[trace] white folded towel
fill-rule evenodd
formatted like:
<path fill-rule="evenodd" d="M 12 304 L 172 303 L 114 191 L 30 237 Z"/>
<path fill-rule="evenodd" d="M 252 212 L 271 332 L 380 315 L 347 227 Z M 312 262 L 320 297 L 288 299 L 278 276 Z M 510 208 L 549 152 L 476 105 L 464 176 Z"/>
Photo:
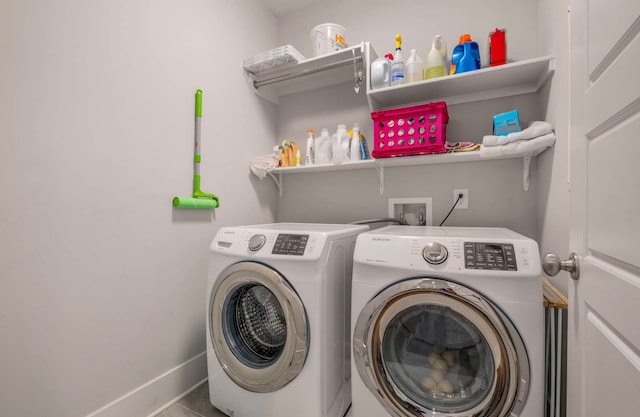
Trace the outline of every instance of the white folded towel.
<path fill-rule="evenodd" d="M 482 142 L 483 146 L 498 146 L 513 142 L 520 140 L 527 140 L 549 134 L 553 131 L 552 125 L 550 123 L 543 121 L 534 121 L 525 129 L 519 132 L 514 132 L 505 136 L 485 135 Z"/>
<path fill-rule="evenodd" d="M 555 134 L 553 132 L 528 140 L 520 140 L 502 145 L 498 146 L 487 146 L 483 145 L 480 150 L 480 157 L 493 157 L 497 156 L 531 152 L 553 146 L 555 142 Z"/>
<path fill-rule="evenodd" d="M 260 156 L 251 161 L 250 168 L 251 172 L 256 176 L 262 180 L 274 169 L 278 166 L 278 157 L 275 153 Z"/>

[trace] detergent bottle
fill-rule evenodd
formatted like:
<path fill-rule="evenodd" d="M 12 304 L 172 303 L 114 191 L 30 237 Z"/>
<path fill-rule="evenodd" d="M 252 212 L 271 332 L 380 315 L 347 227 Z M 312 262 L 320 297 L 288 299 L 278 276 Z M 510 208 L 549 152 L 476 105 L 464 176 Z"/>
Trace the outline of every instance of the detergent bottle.
<path fill-rule="evenodd" d="M 416 49 L 411 49 L 409 58 L 407 59 L 406 66 L 406 78 L 408 82 L 423 81 L 423 62 L 421 58 L 417 55 Z"/>
<path fill-rule="evenodd" d="M 332 162 L 335 164 L 340 164 L 349 161 L 349 155 L 350 137 L 347 132 L 346 125 L 344 124 L 338 124 L 336 133 L 332 137 Z"/>
<path fill-rule="evenodd" d="M 394 57 L 393 61 L 391 65 L 391 86 L 403 84 L 405 81 L 405 65 L 401 49 L 402 38 L 400 34 L 396 34 L 395 38 L 396 44 L 396 48 Z"/>
<path fill-rule="evenodd" d="M 377 58 L 371 65 L 371 74 L 370 78 L 371 88 L 375 89 L 383 87 L 387 87 L 390 85 L 391 65 L 391 61 L 388 54 L 383 57 Z"/>
<path fill-rule="evenodd" d="M 433 40 L 431 49 L 427 57 L 423 76 L 425 80 L 428 79 L 445 76 L 446 74 L 445 58 L 447 53 L 445 44 L 443 48 L 443 42 L 439 34 Z M 442 50 L 444 50 L 444 56 L 442 51 Z"/>
<path fill-rule="evenodd" d="M 440 35 L 436 35 L 433 40 L 432 45 L 436 47 L 440 51 L 443 58 L 444 65 L 445 69 L 445 74 L 449 74 L 450 68 L 450 64 L 447 45 L 444 39 Z"/>
<path fill-rule="evenodd" d="M 472 41 L 470 34 L 465 34 L 460 37 L 459 44 L 455 46 L 452 55 L 452 61 L 450 73 L 452 74 L 456 74 L 479 69 L 481 68 L 479 48 L 477 43 Z"/>
<path fill-rule="evenodd" d="M 321 128 L 321 135 L 315 139 L 315 151 L 314 155 L 315 157 L 314 164 L 327 164 L 332 162 L 333 156 L 333 148 L 330 135 L 327 128 Z"/>

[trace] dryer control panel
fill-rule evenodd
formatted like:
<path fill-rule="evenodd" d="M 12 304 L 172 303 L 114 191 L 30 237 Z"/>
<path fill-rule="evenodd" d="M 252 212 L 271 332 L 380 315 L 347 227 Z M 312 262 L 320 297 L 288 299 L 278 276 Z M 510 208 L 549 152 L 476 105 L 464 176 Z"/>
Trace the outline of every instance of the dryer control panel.
<path fill-rule="evenodd" d="M 514 244 L 477 242 L 464 242 L 464 246 L 465 268 L 469 269 L 492 270 L 498 270 L 517 271 L 517 265 L 514 248 Z"/>
<path fill-rule="evenodd" d="M 270 259 L 286 260 L 315 261 L 326 255 L 331 251 L 344 246 L 349 242 L 355 241 L 356 236 L 361 233 L 366 232 L 369 228 L 365 225 L 317 224 L 299 223 L 275 223 L 266 225 L 223 227 L 219 229 L 209 247 L 212 252 L 229 256 L 266 261 Z"/>
<path fill-rule="evenodd" d="M 272 254 L 285 255 L 296 255 L 300 256 L 303 255 L 310 235 L 304 234 L 284 234 L 280 233 L 277 237 L 273 247 Z"/>

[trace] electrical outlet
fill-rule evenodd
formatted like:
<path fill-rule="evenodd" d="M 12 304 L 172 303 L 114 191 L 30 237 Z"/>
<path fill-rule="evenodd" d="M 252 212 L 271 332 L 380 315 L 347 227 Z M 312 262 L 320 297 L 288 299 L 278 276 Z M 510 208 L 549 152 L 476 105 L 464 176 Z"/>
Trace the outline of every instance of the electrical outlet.
<path fill-rule="evenodd" d="M 468 209 L 469 201 L 469 193 L 468 189 L 455 189 L 453 190 L 454 200 L 453 198 L 454 204 L 457 200 L 457 203 L 455 207 L 455 209 Z M 459 195 L 462 194 L 462 198 L 458 201 Z"/>

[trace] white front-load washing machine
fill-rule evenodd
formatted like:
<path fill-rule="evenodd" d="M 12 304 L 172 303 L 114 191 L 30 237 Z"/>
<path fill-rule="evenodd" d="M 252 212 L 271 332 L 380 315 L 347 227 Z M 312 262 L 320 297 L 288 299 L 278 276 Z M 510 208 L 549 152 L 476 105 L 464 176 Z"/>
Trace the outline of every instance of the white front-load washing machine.
<path fill-rule="evenodd" d="M 369 230 L 368 226 L 294 223 L 277 223 L 260 225 L 221 228 L 211 242 L 207 308 L 207 356 L 210 399 L 213 406 L 232 417 L 342 417 L 350 405 L 350 297 L 353 253 L 357 234 Z"/>
<path fill-rule="evenodd" d="M 501 228 L 473 228 L 391 226 L 360 234 L 355 250 L 352 288 L 352 417 L 400 417 L 431 416 L 464 417 L 541 417 L 543 413 L 544 391 L 544 313 L 539 252 L 537 242 L 510 230 Z"/>

